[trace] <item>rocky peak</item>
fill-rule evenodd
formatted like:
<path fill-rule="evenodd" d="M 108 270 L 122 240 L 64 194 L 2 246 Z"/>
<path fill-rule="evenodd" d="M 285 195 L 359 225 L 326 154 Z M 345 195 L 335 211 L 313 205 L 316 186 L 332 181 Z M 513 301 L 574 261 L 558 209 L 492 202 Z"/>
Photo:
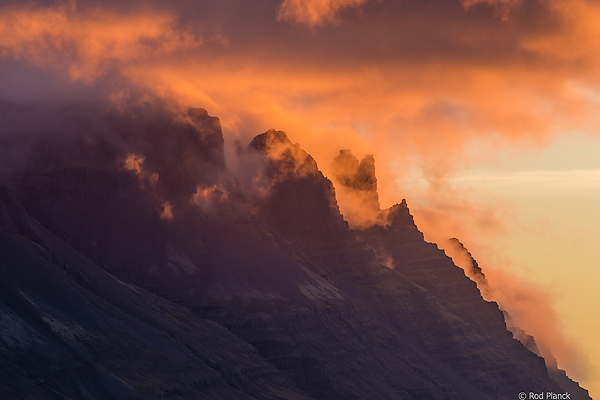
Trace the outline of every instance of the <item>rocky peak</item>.
<path fill-rule="evenodd" d="M 348 203 L 364 212 L 365 211 L 375 212 L 380 210 L 377 189 L 377 180 L 375 174 L 375 161 L 373 155 L 367 155 L 360 161 L 352 154 L 351 150 L 340 150 L 339 154 L 333 161 L 332 166 L 334 178 L 343 197 L 346 197 Z M 355 214 L 360 211 L 357 210 L 350 213 Z M 352 219 L 352 214 L 348 216 Z"/>
<path fill-rule="evenodd" d="M 247 150 L 263 157 L 266 164 L 265 173 L 270 193 L 264 198 L 259 207 L 264 217 L 274 225 L 285 231 L 304 232 L 323 232 L 332 230 L 336 232 L 347 227 L 341 216 L 337 205 L 335 192 L 332 183 L 320 172 L 314 159 L 297 144 L 292 144 L 285 132 L 270 130 L 255 137 L 250 143 Z"/>
<path fill-rule="evenodd" d="M 388 209 L 382 211 L 379 218 L 380 224 L 380 228 L 386 230 L 388 235 L 395 240 L 406 242 L 409 241 L 424 241 L 424 237 L 417 227 L 411 214 L 405 199 L 403 199 L 400 204 L 396 204 Z"/>
<path fill-rule="evenodd" d="M 362 190 L 371 191 L 376 193 L 377 189 L 377 180 L 375 174 L 375 163 L 374 156 L 368 153 L 361 161 L 358 169 L 355 175 L 354 180 L 355 187 Z"/>
<path fill-rule="evenodd" d="M 297 144 L 292 143 L 285 132 L 272 129 L 255 137 L 248 146 L 248 151 L 255 151 L 266 157 L 268 162 L 267 169 L 267 174 L 270 179 L 278 180 L 308 176 L 320 175 L 316 161 Z"/>
<path fill-rule="evenodd" d="M 335 179 L 344 185 L 350 187 L 354 186 L 354 177 L 358 169 L 360 164 L 358 158 L 355 157 L 349 149 L 344 149 L 340 151 L 338 156 L 334 158 L 332 165 L 334 172 Z"/>
<path fill-rule="evenodd" d="M 333 161 L 333 167 L 336 179 L 345 186 L 358 190 L 377 192 L 377 180 L 375 174 L 375 163 L 373 155 L 369 154 L 364 157 L 360 162 L 352 153 L 350 149 L 340 150 L 339 154 Z"/>
<path fill-rule="evenodd" d="M 256 149 L 267 153 L 273 148 L 279 145 L 286 146 L 292 146 L 292 144 L 288 137 L 286 133 L 282 131 L 278 131 L 274 129 L 270 129 L 264 133 L 256 136 L 250 143 L 248 147 Z"/>

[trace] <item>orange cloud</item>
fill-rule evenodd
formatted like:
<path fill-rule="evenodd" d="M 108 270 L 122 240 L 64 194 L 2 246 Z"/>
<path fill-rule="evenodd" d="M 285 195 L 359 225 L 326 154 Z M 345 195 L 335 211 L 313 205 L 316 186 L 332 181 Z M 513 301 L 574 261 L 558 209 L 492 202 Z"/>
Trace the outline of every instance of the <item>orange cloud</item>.
<path fill-rule="evenodd" d="M 504 20 L 508 19 L 510 11 L 523 3 L 523 0 L 462 0 L 463 5 L 467 9 L 474 6 L 482 4 L 489 5 L 495 7 Z"/>
<path fill-rule="evenodd" d="M 193 203 L 202 209 L 203 211 L 208 212 L 215 211 L 215 206 L 219 203 L 227 201 L 231 194 L 220 185 L 215 184 L 209 187 L 204 187 L 198 186 L 196 192 L 192 197 Z"/>
<path fill-rule="evenodd" d="M 165 202 L 161 204 L 161 209 L 160 218 L 164 220 L 171 220 L 173 219 L 172 206 L 169 202 Z"/>
<path fill-rule="evenodd" d="M 132 155 L 129 155 L 125 162 L 125 168 L 128 170 L 136 172 L 139 175 L 143 173 L 143 163 L 145 159 L 146 158 L 140 155 L 130 154 Z"/>
<path fill-rule="evenodd" d="M 358 7 L 368 0 L 284 0 L 279 9 L 278 18 L 282 20 L 289 20 L 305 24 L 309 26 L 315 26 L 333 22 L 337 16 L 339 11 L 345 8 Z"/>
<path fill-rule="evenodd" d="M 31 5 L 2 7 L 0 15 L 0 55 L 26 60 L 37 65 L 66 68 L 70 79 L 92 82 L 113 67 L 115 62 L 124 63 L 169 55 L 178 50 L 198 47 L 203 42 L 188 31 L 177 29 L 175 15 L 148 11 L 139 13 L 125 14 L 99 7 L 82 11 L 77 8 L 75 1 L 54 7 L 36 7 Z"/>
<path fill-rule="evenodd" d="M 596 90 L 600 76 L 597 70 L 597 66 L 600 61 L 600 56 L 592 50 L 600 45 L 600 5 L 596 2 L 580 0 L 557 0 L 548 2 L 554 12 L 562 19 L 563 29 L 543 35 L 538 34 L 526 38 L 521 42 L 521 46 L 528 51 L 535 53 L 549 60 L 553 60 L 561 70 L 571 69 L 573 73 L 577 71 L 584 74 L 584 81 L 591 78 Z M 576 82 L 578 77 L 573 76 Z"/>
<path fill-rule="evenodd" d="M 154 190 L 158 181 L 159 177 L 158 173 L 150 173 L 144 169 L 143 165 L 146 158 L 142 155 L 130 154 L 125 161 L 124 165 L 125 169 L 135 172 L 142 185 L 149 183 L 152 189 Z"/>
<path fill-rule="evenodd" d="M 577 344 L 569 340 L 564 334 L 552 300 L 556 294 L 533 282 L 516 278 L 505 272 L 510 261 L 498 255 L 498 249 L 484 242 L 490 242 L 499 237 L 509 223 L 518 223 L 514 217 L 507 213 L 503 215 L 499 213 L 500 207 L 489 207 L 487 216 L 481 216 L 483 207 L 470 205 L 471 211 L 476 215 L 471 220 L 459 219 L 442 211 L 429 209 L 415 211 L 417 225 L 424 228 L 427 240 L 432 240 L 432 236 L 445 253 L 452 258 L 455 264 L 465 270 L 465 274 L 476 283 L 485 300 L 498 302 L 500 308 L 508 313 L 510 317 L 506 326 L 513 332 L 513 336 L 520 340 L 528 338 L 522 335 L 522 331 L 534 337 L 537 349 L 549 368 L 560 368 L 566 370 L 570 376 L 579 379 L 585 379 L 589 367 Z M 460 232 L 463 238 L 474 244 L 474 254 L 479 254 L 483 257 L 475 256 L 483 273 L 473 268 L 473 260 L 465 248 L 457 245 L 456 241 L 444 240 L 442 236 Z M 473 226 L 473 221 L 480 220 L 481 226 Z M 457 215 L 464 215 L 465 209 Z M 485 260 L 482 266 L 481 259 Z"/>
<path fill-rule="evenodd" d="M 488 265 L 482 267 L 489 280 L 492 293 L 492 299 L 498 302 L 503 309 L 508 311 L 515 325 L 534 337 L 541 355 L 546 361 L 549 368 L 556 368 L 553 362 L 558 362 L 558 367 L 567 371 L 569 375 L 578 379 L 586 379 L 588 369 L 585 358 L 579 349 L 577 344 L 569 341 L 564 335 L 552 301 L 554 294 L 532 282 L 519 281 L 503 272 L 501 268 Z"/>

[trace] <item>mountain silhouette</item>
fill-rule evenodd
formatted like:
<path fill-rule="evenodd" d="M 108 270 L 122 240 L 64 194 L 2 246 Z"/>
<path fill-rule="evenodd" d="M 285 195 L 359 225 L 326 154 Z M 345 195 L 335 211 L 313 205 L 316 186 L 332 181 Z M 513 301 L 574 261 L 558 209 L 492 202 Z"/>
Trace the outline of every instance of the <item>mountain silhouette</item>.
<path fill-rule="evenodd" d="M 345 150 L 337 160 L 339 176 L 347 190 L 358 191 L 379 222 L 353 231 L 338 208 L 334 184 L 321 173 L 315 160 L 281 131 L 270 130 L 255 137 L 247 147 L 238 146 L 235 163 L 243 173 L 235 173 L 227 166 L 219 120 L 202 109 L 181 110 L 160 105 L 136 105 L 124 111 L 102 104 L 23 106 L 7 103 L 0 106 L 5 132 L 1 152 L 7 152 L 10 144 L 13 157 L 0 162 L 3 186 L 0 190 L 0 398 L 39 399 L 197 399 L 515 399 L 520 392 L 569 392 L 572 399 L 590 399 L 586 391 L 567 378 L 549 372 L 543 359 L 512 337 L 497 303 L 484 301 L 476 285 L 434 243 L 427 243 L 414 223 L 405 200 L 388 210 L 379 210 L 373 157 L 360 162 Z M 45 117 L 45 123 L 25 123 Z"/>

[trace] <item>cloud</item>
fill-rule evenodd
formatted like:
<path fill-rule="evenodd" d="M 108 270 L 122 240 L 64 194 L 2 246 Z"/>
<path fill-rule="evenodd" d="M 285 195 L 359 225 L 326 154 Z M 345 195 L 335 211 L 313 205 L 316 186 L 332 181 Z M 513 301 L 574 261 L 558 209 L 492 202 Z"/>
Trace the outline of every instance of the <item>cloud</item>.
<path fill-rule="evenodd" d="M 503 190 L 509 188 L 513 191 L 516 190 L 543 195 L 550 193 L 581 192 L 597 192 L 600 188 L 600 169 L 590 169 L 544 170 L 518 171 L 505 173 L 493 172 L 478 172 L 462 174 L 455 176 L 453 180 L 462 184 L 476 184 L 490 189 Z"/>
<path fill-rule="evenodd" d="M 477 283 L 479 289 L 486 300 L 497 302 L 501 310 L 508 312 L 507 323 L 507 328 L 512 332 L 514 337 L 520 340 L 529 348 L 544 358 L 548 367 L 556 369 L 558 360 L 558 367 L 567 370 L 571 375 L 580 378 L 585 378 L 588 367 L 585 357 L 580 353 L 576 344 L 570 341 L 563 335 L 557 315 L 553 308 L 552 294 L 535 283 L 516 279 L 507 274 L 498 266 L 488 265 L 482 270 L 467 249 L 456 238 L 449 241 L 440 242 L 441 246 L 457 265 L 464 269 L 467 276 Z M 535 340 L 533 343 L 528 335 L 532 335 Z"/>
<path fill-rule="evenodd" d="M 30 4 L 3 7 L 0 16 L 0 55 L 42 66 L 64 69 L 70 79 L 91 82 L 114 68 L 120 68 L 113 63 L 128 63 L 156 57 L 162 57 L 172 54 L 178 50 L 198 47 L 203 42 L 190 32 L 177 29 L 175 15 L 149 11 L 132 13 L 122 13 L 98 7 L 79 11 L 75 2 L 71 2 L 52 7 L 35 6 Z"/>
<path fill-rule="evenodd" d="M 509 15 L 510 11 L 516 7 L 521 6 L 524 0 L 461 0 L 465 8 L 468 9 L 474 6 L 481 5 L 486 5 L 494 7 L 504 20 L 507 20 Z"/>
<path fill-rule="evenodd" d="M 309 26 L 315 26 L 333 22 L 341 10 L 346 8 L 357 7 L 365 3 L 368 0 L 284 0 L 279 9 L 278 16 L 279 20 L 289 20 L 305 24 Z"/>
<path fill-rule="evenodd" d="M 519 281 L 503 272 L 501 268 L 490 265 L 483 267 L 493 291 L 493 299 L 499 303 L 501 307 L 509 312 L 515 325 L 534 337 L 540 351 L 540 355 L 544 357 L 549 367 L 554 367 L 553 363 L 558 361 L 558 367 L 567 371 L 569 375 L 578 379 L 585 379 L 589 377 L 587 373 L 590 369 L 587 360 L 581 351 L 577 342 L 568 340 L 562 331 L 560 321 L 554 309 L 554 300 L 555 294 L 533 282 Z"/>
<path fill-rule="evenodd" d="M 198 186 L 196 192 L 193 196 L 193 202 L 198 206 L 205 212 L 215 211 L 215 207 L 217 204 L 228 200 L 230 193 L 224 189 L 222 185 L 213 184 L 213 186 L 207 187 Z"/>

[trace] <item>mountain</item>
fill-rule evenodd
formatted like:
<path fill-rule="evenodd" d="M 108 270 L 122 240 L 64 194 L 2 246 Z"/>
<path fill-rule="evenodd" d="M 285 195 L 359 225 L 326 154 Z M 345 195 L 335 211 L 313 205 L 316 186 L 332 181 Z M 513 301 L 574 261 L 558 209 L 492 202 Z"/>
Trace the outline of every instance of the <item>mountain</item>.
<path fill-rule="evenodd" d="M 116 399 L 152 398 L 193 399 L 201 393 L 210 398 L 229 399 L 309 399 L 294 384 L 268 362 L 252 347 L 218 324 L 201 318 L 183 307 L 113 277 L 30 217 L 5 188 L 0 188 L 0 266 L 2 273 L 0 296 L 0 397 L 4 399 Z"/>
<path fill-rule="evenodd" d="M 422 399 L 514 399 L 521 391 L 565 392 L 556 381 L 550 378 L 544 360 L 513 338 L 497 305 L 484 301 L 475 284 L 434 244 L 425 242 L 404 202 L 383 213 L 378 207 L 373 158 L 355 164 L 348 151 L 342 157 L 345 187 L 360 192 L 364 207 L 372 209 L 383 223 L 353 231 L 340 212 L 333 184 L 319 171 L 316 161 L 282 132 L 271 130 L 254 138 L 246 148 L 238 147 L 235 175 L 226 164 L 219 121 L 201 109 L 180 110 L 157 105 L 138 105 L 123 112 L 101 104 L 37 107 L 3 104 L 0 112 L 6 131 L 0 150 L 19 149 L 21 156 L 0 170 L 7 188 L 0 191 L 1 255 L 2 280 L 0 336 L 0 398 L 89 398 Z M 588 399 L 587 392 L 568 379 L 571 398 Z M 48 123 L 29 127 L 26 120 L 46 117 Z M 384 256 L 392 259 L 394 270 L 384 266 Z"/>

